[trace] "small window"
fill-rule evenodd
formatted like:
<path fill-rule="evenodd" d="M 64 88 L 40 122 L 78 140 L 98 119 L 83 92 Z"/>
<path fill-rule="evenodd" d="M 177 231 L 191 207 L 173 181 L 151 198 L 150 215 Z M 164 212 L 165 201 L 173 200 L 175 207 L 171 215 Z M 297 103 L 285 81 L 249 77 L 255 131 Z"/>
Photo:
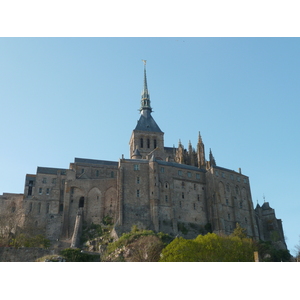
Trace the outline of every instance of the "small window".
<path fill-rule="evenodd" d="M 200 201 L 200 194 L 197 195 L 197 200 Z"/>
<path fill-rule="evenodd" d="M 154 141 L 154 150 L 157 146 L 157 142 L 155 138 Z"/>
<path fill-rule="evenodd" d="M 165 195 L 165 202 L 168 202 L 168 195 Z"/>
<path fill-rule="evenodd" d="M 194 185 L 194 190 L 196 190 L 196 186 L 197 187 L 195 183 Z"/>
<path fill-rule="evenodd" d="M 33 211 L 32 210 L 33 205 L 32 202 L 31 202 L 29 206 L 29 212 Z"/>
<path fill-rule="evenodd" d="M 164 173 L 164 167 L 161 167 L 160 169 L 161 173 Z"/>
<path fill-rule="evenodd" d="M 165 188 L 168 188 L 168 183 L 165 183 Z"/>
<path fill-rule="evenodd" d="M 140 147 L 143 148 L 143 138 L 141 138 L 140 141 Z"/>
<path fill-rule="evenodd" d="M 46 213 L 49 213 L 50 208 L 50 204 L 48 203 L 47 202 Z"/>
<path fill-rule="evenodd" d="M 56 178 L 53 178 L 52 180 L 52 184 L 56 184 Z"/>
<path fill-rule="evenodd" d="M 139 164 L 134 164 L 134 170 L 140 170 L 140 168 Z"/>
<path fill-rule="evenodd" d="M 96 170 L 96 177 L 99 177 L 99 170 Z"/>
<path fill-rule="evenodd" d="M 182 188 L 185 188 L 185 182 L 182 182 L 181 186 L 182 184 Z"/>
<path fill-rule="evenodd" d="M 227 198 L 226 200 L 226 205 L 230 204 L 229 203 L 229 200 Z"/>
<path fill-rule="evenodd" d="M 46 194 L 49 195 L 50 191 L 50 189 L 48 187 L 46 190 Z"/>
<path fill-rule="evenodd" d="M 136 192 L 136 196 L 139 197 L 140 197 L 140 190 L 137 190 Z"/>
<path fill-rule="evenodd" d="M 240 202 L 239 205 L 240 203 L 240 208 L 243 208 L 243 204 L 241 200 Z"/>
<path fill-rule="evenodd" d="M 60 204 L 59 207 L 59 212 L 63 212 L 63 204 Z"/>
<path fill-rule="evenodd" d="M 147 148 L 150 148 L 150 139 L 147 139 Z"/>
<path fill-rule="evenodd" d="M 114 171 L 111 171 L 111 178 L 114 178 Z"/>
<path fill-rule="evenodd" d="M 81 173 L 83 174 L 84 173 L 84 169 L 81 169 Z"/>
<path fill-rule="evenodd" d="M 234 177 L 231 173 L 230 178 L 232 180 L 234 180 Z"/>
<path fill-rule="evenodd" d="M 184 192 L 182 192 L 182 199 L 184 199 Z"/>
<path fill-rule="evenodd" d="M 245 177 L 244 179 L 244 183 L 247 183 L 247 179 Z"/>
<path fill-rule="evenodd" d="M 39 191 L 40 196 L 42 193 L 42 188 L 40 186 Z"/>
<path fill-rule="evenodd" d="M 192 176 L 191 172 L 187 172 L 187 175 L 190 179 Z"/>
<path fill-rule="evenodd" d="M 77 207 L 82 208 L 84 207 L 84 197 L 81 197 L 79 201 L 79 206 Z"/>
<path fill-rule="evenodd" d="M 182 206 L 182 204 L 180 200 L 179 203 L 180 209 Z"/>
<path fill-rule="evenodd" d="M 231 217 L 229 213 L 228 215 L 228 219 L 229 221 Z"/>
<path fill-rule="evenodd" d="M 38 203 L 38 213 L 42 212 L 41 211 L 41 203 Z"/>
<path fill-rule="evenodd" d="M 137 177 L 136 179 L 136 183 L 139 184 L 140 182 L 140 177 Z"/>
<path fill-rule="evenodd" d="M 225 178 L 225 173 L 222 172 L 222 177 Z"/>
<path fill-rule="evenodd" d="M 240 182 L 240 178 L 241 177 L 237 176 L 237 181 Z"/>
<path fill-rule="evenodd" d="M 230 187 L 228 183 L 226 186 L 227 193 L 228 192 L 230 192 Z"/>
<path fill-rule="evenodd" d="M 198 173 L 196 173 L 196 179 L 200 179 L 200 174 Z"/>
<path fill-rule="evenodd" d="M 182 176 L 182 171 L 180 170 L 178 170 L 178 175 L 181 176 Z"/>
<path fill-rule="evenodd" d="M 193 204 L 194 210 L 196 210 L 196 204 L 195 203 Z"/>
<path fill-rule="evenodd" d="M 47 179 L 45 178 L 43 178 L 42 181 L 43 184 L 46 184 L 47 183 Z"/>
<path fill-rule="evenodd" d="M 247 224 L 248 221 L 246 217 L 245 216 L 245 221 Z"/>

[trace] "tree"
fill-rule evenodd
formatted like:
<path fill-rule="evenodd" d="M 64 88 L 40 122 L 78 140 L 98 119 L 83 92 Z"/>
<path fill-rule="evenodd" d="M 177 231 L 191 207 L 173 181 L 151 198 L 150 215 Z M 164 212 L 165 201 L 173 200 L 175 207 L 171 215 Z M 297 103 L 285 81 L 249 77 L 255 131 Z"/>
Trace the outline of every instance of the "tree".
<path fill-rule="evenodd" d="M 220 236 L 213 233 L 209 233 L 205 235 L 200 235 L 192 240 L 187 240 L 181 237 L 174 240 L 163 249 L 160 261 L 165 262 L 235 262 L 239 261 L 242 262 L 254 261 L 254 247 L 251 239 L 245 238 L 241 238 L 237 236 Z"/>

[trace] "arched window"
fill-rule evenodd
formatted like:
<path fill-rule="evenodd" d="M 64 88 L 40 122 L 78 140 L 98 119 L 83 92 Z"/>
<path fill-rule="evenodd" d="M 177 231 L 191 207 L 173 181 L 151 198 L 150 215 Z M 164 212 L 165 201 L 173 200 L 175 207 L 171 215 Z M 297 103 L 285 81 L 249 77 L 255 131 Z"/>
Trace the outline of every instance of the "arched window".
<path fill-rule="evenodd" d="M 147 148 L 150 148 L 150 139 L 147 139 Z"/>
<path fill-rule="evenodd" d="M 81 197 L 79 201 L 79 208 L 83 208 L 84 206 L 84 197 Z"/>
<path fill-rule="evenodd" d="M 143 138 L 141 138 L 140 141 L 140 147 L 143 148 Z"/>
<path fill-rule="evenodd" d="M 154 150 L 157 146 L 157 143 L 155 138 L 154 141 Z"/>

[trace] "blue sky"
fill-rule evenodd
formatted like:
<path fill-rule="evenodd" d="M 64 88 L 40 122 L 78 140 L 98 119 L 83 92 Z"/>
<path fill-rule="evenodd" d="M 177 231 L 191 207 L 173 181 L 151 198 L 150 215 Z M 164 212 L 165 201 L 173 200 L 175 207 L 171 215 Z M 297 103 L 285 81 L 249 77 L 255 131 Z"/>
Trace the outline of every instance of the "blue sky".
<path fill-rule="evenodd" d="M 164 133 L 166 146 L 178 145 L 179 138 L 187 148 L 189 140 L 195 147 L 199 130 L 204 141 L 207 159 L 210 147 L 218 165 L 233 170 L 242 169 L 242 173 L 250 177 L 253 203 L 262 205 L 265 198 L 275 210 L 277 218 L 282 219 L 288 247 L 293 254 L 294 246 L 299 243 L 300 228 L 299 224 L 300 204 L 298 192 L 300 161 L 297 155 L 300 151 L 299 130 L 299 102 L 300 38 L 168 38 L 0 38 L 0 83 L 1 121 L 0 192 L 23 193 L 25 173 L 35 174 L 37 166 L 67 168 L 76 157 L 117 161 L 123 155 L 129 157 L 129 139 L 139 117 L 140 96 L 143 82 L 143 59 L 147 59 L 147 76 L 154 118 Z"/>

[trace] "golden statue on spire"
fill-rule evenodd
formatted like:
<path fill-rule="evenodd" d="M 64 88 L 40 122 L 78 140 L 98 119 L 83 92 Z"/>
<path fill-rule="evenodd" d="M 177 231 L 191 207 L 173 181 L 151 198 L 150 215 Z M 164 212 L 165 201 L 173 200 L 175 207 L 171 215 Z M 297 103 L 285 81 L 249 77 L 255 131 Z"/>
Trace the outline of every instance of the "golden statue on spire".
<path fill-rule="evenodd" d="M 145 66 L 146 64 L 146 60 L 143 60 L 142 58 L 142 60 L 144 64 Z"/>

